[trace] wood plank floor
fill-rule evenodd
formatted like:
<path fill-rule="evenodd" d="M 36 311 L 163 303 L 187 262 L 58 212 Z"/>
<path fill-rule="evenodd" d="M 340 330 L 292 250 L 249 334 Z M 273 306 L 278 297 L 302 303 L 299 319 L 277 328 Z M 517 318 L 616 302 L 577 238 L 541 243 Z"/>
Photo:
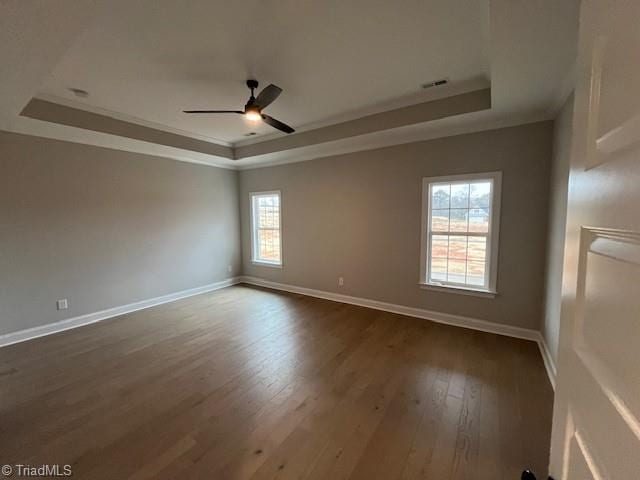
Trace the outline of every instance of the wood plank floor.
<path fill-rule="evenodd" d="M 66 332 L 0 349 L 0 464 L 71 464 L 75 478 L 88 479 L 401 479 L 517 479 L 524 466 L 546 473 L 551 421 L 552 394 L 536 344 L 329 301 L 244 286 L 234 286 Z"/>

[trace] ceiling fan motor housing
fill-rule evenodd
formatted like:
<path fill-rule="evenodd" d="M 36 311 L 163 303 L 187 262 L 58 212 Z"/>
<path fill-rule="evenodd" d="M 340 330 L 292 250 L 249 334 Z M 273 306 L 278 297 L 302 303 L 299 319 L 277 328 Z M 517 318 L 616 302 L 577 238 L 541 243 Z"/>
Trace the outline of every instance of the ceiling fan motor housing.
<path fill-rule="evenodd" d="M 254 90 L 258 87 L 259 83 L 256 79 L 248 79 L 246 82 L 247 87 L 251 90 L 251 94 L 249 99 L 244 108 L 245 113 L 252 111 L 259 114 L 261 109 L 256 108 L 252 108 L 255 101 Z"/>

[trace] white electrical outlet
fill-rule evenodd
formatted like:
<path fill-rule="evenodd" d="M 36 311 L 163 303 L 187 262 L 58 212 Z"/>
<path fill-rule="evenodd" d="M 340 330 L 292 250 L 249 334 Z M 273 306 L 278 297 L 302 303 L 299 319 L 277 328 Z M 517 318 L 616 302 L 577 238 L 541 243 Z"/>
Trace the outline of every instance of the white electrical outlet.
<path fill-rule="evenodd" d="M 68 300 L 66 299 L 59 299 L 61 300 L 57 300 L 57 309 L 59 310 L 63 310 L 68 309 Z"/>
<path fill-rule="evenodd" d="M 339 277 L 338 280 L 338 286 L 344 286 L 344 279 L 343 277 Z"/>
<path fill-rule="evenodd" d="M 231 273 L 232 271 L 232 265 L 228 265 L 228 272 Z"/>

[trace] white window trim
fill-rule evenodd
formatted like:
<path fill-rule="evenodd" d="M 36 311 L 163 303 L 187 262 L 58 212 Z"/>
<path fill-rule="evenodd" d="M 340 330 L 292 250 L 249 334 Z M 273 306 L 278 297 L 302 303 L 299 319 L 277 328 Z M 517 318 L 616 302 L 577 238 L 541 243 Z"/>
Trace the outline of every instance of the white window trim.
<path fill-rule="evenodd" d="M 485 173 L 469 174 L 423 178 L 422 187 L 421 232 L 420 277 L 418 284 L 421 288 L 430 290 L 493 298 L 496 294 L 498 259 L 499 235 L 502 173 L 503 172 L 487 172 Z M 464 285 L 436 283 L 428 281 L 428 265 L 429 253 L 428 229 L 431 223 L 430 185 L 440 183 L 465 183 L 470 181 L 488 179 L 493 181 L 491 201 L 491 216 L 489 220 L 488 245 L 486 264 L 488 268 L 488 288 L 475 288 Z"/>
<path fill-rule="evenodd" d="M 282 200 L 282 195 L 280 190 L 269 191 L 250 192 L 249 197 L 250 197 L 251 243 L 251 263 L 255 265 L 276 268 L 283 268 L 283 249 Z M 279 223 L 280 239 L 279 252 L 280 262 L 272 262 L 258 259 L 256 254 L 257 252 L 257 241 L 256 237 L 257 231 L 255 227 L 256 222 L 255 219 L 256 210 L 254 207 L 254 199 L 263 196 L 272 196 L 274 195 L 278 195 L 280 201 L 279 214 Z"/>

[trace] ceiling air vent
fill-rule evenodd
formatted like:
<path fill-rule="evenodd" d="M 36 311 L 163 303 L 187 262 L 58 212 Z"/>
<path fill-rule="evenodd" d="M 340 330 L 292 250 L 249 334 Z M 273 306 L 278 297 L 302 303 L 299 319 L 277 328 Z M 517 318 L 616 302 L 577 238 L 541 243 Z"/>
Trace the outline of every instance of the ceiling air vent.
<path fill-rule="evenodd" d="M 89 93 L 85 90 L 77 88 L 69 88 L 67 89 L 71 92 L 76 96 L 82 98 L 87 98 L 89 95 Z"/>
<path fill-rule="evenodd" d="M 422 84 L 421 87 L 422 89 L 426 89 L 447 84 L 449 80 L 445 79 L 441 79 L 439 80 L 438 80 Z"/>
<path fill-rule="evenodd" d="M 258 133 L 254 132 L 250 132 L 243 135 L 247 137 L 254 136 Z"/>

